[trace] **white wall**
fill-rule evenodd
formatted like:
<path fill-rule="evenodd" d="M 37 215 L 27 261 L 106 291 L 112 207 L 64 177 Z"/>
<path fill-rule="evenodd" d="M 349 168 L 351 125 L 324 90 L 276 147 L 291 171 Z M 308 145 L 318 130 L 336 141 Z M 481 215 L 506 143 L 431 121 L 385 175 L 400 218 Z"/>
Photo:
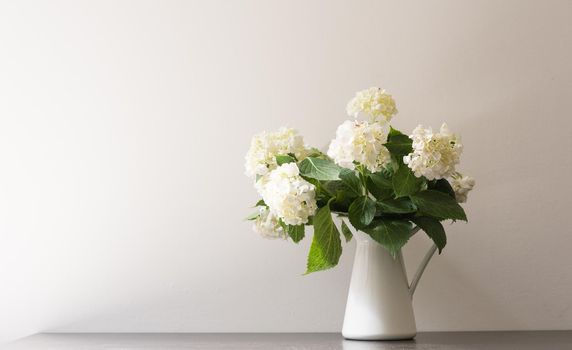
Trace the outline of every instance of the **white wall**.
<path fill-rule="evenodd" d="M 415 309 L 420 330 L 572 329 L 572 236 L 570 228 L 572 153 L 572 1 L 439 1 L 427 2 L 335 1 L 204 1 L 199 2 L 173 1 L 55 1 L 49 2 L 3 1 L 0 10 L 0 342 L 40 331 L 264 332 L 269 331 L 340 331 L 354 245 L 347 245 L 339 268 L 303 277 L 309 239 L 299 245 L 260 239 L 242 219 L 257 196 L 243 173 L 243 158 L 253 133 L 286 125 L 298 128 L 310 144 L 325 147 L 344 118 L 345 103 L 357 90 L 379 84 L 395 95 L 400 112 L 393 125 L 408 132 L 419 123 L 438 127 L 443 120 L 464 137 L 465 148 L 461 168 L 479 181 L 466 207 L 471 222 L 448 227 L 449 245 L 428 269 L 416 296 Z M 408 245 L 406 252 L 411 271 L 430 243 L 420 235 Z"/>

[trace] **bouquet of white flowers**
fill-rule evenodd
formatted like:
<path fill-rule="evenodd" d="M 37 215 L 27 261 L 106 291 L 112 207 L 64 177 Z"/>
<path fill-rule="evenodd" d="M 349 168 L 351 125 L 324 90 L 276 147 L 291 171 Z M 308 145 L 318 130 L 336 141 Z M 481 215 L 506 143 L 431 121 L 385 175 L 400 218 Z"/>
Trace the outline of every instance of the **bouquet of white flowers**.
<path fill-rule="evenodd" d="M 314 226 L 314 233 L 307 264 L 307 273 L 332 268 L 338 263 L 342 250 L 340 232 L 333 220 L 332 213 L 341 217 L 341 231 L 348 242 L 353 235 L 345 217 L 354 229 L 366 233 L 395 256 L 415 231 L 413 224 L 426 233 L 441 252 L 446 244 L 446 235 L 441 222 L 445 220 L 467 220 L 464 210 L 458 203 L 466 201 L 467 195 L 475 183 L 473 179 L 455 171 L 463 148 L 458 136 L 453 134 L 444 123 L 438 132 L 420 125 L 408 136 L 390 126 L 390 121 L 397 111 L 394 99 L 383 89 L 373 87 L 357 93 L 347 106 L 347 113 L 355 119 L 341 123 L 326 153 L 306 146 L 302 137 L 293 129 L 283 128 L 276 132 L 256 135 L 246 156 L 246 174 L 255 180 L 255 187 L 262 198 L 256 205 L 259 210 L 247 219 L 254 220 L 254 229 L 265 237 L 291 239 L 297 243 L 305 237 L 305 226 Z"/>

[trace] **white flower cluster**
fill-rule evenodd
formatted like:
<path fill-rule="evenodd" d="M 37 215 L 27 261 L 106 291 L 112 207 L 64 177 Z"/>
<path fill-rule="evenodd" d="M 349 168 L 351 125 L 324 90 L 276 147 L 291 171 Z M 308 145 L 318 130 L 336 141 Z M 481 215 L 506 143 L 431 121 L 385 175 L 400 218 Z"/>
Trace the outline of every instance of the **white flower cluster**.
<path fill-rule="evenodd" d="M 355 97 L 349 102 L 346 108 L 347 114 L 356 118 L 362 113 L 370 117 L 370 121 L 389 122 L 393 116 L 397 113 L 397 110 L 395 102 L 391 95 L 387 94 L 385 90 L 377 87 L 371 87 L 371 88 L 357 92 Z"/>
<path fill-rule="evenodd" d="M 451 185 L 455 193 L 455 197 L 460 204 L 466 202 L 469 191 L 471 191 L 475 185 L 475 181 L 472 177 L 463 175 L 457 172 L 451 176 L 452 178 Z"/>
<path fill-rule="evenodd" d="M 314 215 L 317 209 L 317 204 L 315 198 L 315 187 L 300 176 L 298 166 L 294 163 L 287 163 L 276 168 L 256 182 L 255 187 L 261 195 L 264 201 L 268 206 L 271 214 L 281 219 L 285 224 L 292 225 L 298 225 L 307 223 L 310 216 Z"/>
<path fill-rule="evenodd" d="M 377 172 L 388 163 L 391 161 L 390 153 L 384 145 L 387 141 L 387 132 L 383 125 L 379 123 L 371 123 L 355 120 L 357 121 L 346 121 L 337 128 L 336 137 L 331 143 L 327 152 L 328 156 L 334 160 L 336 164 L 349 169 L 354 169 L 354 161 L 362 164 L 372 172 Z"/>
<path fill-rule="evenodd" d="M 441 127 L 440 133 L 433 133 L 432 128 L 425 128 L 420 125 L 414 129 L 412 135 L 410 136 L 413 141 L 413 152 L 403 158 L 404 163 L 408 165 L 417 177 L 423 176 L 429 180 L 444 178 L 453 174 L 455 170 L 455 165 L 459 163 L 459 158 L 462 151 L 462 145 L 460 142 L 460 138 L 450 132 L 445 122 Z"/>
<path fill-rule="evenodd" d="M 275 238 L 287 239 L 288 235 L 283 229 L 279 223 L 277 217 L 271 213 L 269 209 L 262 205 L 259 209 L 259 214 L 254 223 L 253 227 L 254 231 L 266 238 L 276 239 Z"/>
<path fill-rule="evenodd" d="M 250 148 L 247 153 L 245 167 L 247 176 L 254 177 L 257 175 L 261 176 L 266 174 L 277 167 L 276 159 L 276 155 L 285 155 L 290 153 L 295 155 L 300 161 L 307 156 L 308 152 L 304 144 L 303 137 L 298 134 L 296 130 L 289 128 L 282 128 L 276 132 L 270 133 L 264 132 L 253 137 Z"/>

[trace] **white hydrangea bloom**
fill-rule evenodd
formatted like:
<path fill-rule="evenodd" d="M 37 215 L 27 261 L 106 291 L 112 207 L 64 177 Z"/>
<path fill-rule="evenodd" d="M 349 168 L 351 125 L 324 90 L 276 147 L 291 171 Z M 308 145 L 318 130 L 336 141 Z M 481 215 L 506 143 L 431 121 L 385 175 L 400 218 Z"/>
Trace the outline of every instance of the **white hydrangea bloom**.
<path fill-rule="evenodd" d="M 371 88 L 357 92 L 355 97 L 349 102 L 346 108 L 347 114 L 356 118 L 362 113 L 370 117 L 370 121 L 385 122 L 389 122 L 394 115 L 398 112 L 396 106 L 395 102 L 391 95 L 387 94 L 385 90 L 377 87 L 371 87 Z"/>
<path fill-rule="evenodd" d="M 404 163 L 408 165 L 417 177 L 423 176 L 430 180 L 444 178 L 453 174 L 455 170 L 455 165 L 459 163 L 460 155 L 462 151 L 462 145 L 458 136 L 450 132 L 445 122 L 441 127 L 440 133 L 433 133 L 432 128 L 425 128 L 421 125 L 415 128 L 411 136 L 413 149 L 413 152 L 403 158 Z"/>
<path fill-rule="evenodd" d="M 387 164 L 391 161 L 390 153 L 384 145 L 387 141 L 388 134 L 386 128 L 379 123 L 369 123 L 365 121 L 350 121 L 348 120 L 339 126 L 336 132 L 336 138 L 331 142 L 327 153 L 329 157 L 333 159 L 335 163 L 342 167 L 350 169 L 354 169 L 354 161 L 364 165 L 369 170 L 373 172 L 379 171 Z"/>
<path fill-rule="evenodd" d="M 468 194 L 473 188 L 475 185 L 475 181 L 473 177 L 463 175 L 457 172 L 452 175 L 452 180 L 451 185 L 455 193 L 455 197 L 460 204 L 466 202 Z"/>
<path fill-rule="evenodd" d="M 315 214 L 317 207 L 315 196 L 315 187 L 300 176 L 298 166 L 294 163 L 287 163 L 276 168 L 256 182 L 255 186 L 258 191 L 269 208 L 271 213 L 281 219 L 285 224 L 294 225 L 298 225 L 307 223 L 309 217 Z"/>
<path fill-rule="evenodd" d="M 283 239 L 287 239 L 288 235 L 283 229 L 279 223 L 277 217 L 271 213 L 269 209 L 262 205 L 259 209 L 259 216 L 255 220 L 253 227 L 254 231 L 258 233 L 262 236 L 266 238 L 274 239 L 278 238 Z"/>
<path fill-rule="evenodd" d="M 307 156 L 308 152 L 304 144 L 303 137 L 297 133 L 296 129 L 286 128 L 282 128 L 275 132 L 269 133 L 265 132 L 255 135 L 252 139 L 250 148 L 247 152 L 245 166 L 247 176 L 254 177 L 257 175 L 261 176 L 266 174 L 277 167 L 275 156 L 293 153 L 300 161 Z"/>

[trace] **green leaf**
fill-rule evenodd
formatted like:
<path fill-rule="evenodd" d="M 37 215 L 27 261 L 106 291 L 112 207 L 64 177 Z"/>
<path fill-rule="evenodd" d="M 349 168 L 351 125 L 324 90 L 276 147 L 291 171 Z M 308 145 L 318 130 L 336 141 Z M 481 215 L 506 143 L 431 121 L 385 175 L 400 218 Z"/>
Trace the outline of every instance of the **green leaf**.
<path fill-rule="evenodd" d="M 299 163 L 300 174 L 307 177 L 312 178 L 319 180 L 339 180 L 339 174 L 342 168 L 337 165 L 329 160 L 318 158 L 308 157 Z"/>
<path fill-rule="evenodd" d="M 415 193 L 419 191 L 423 182 L 423 178 L 417 178 L 408 166 L 401 164 L 393 176 L 392 182 L 393 188 L 397 197 L 401 197 L 410 195 Z"/>
<path fill-rule="evenodd" d="M 445 246 L 447 242 L 446 234 L 444 229 L 441 223 L 437 220 L 433 218 L 424 216 L 420 216 L 413 219 L 412 220 L 415 224 L 421 228 L 433 241 L 438 248 L 440 254 Z"/>
<path fill-rule="evenodd" d="M 337 265 L 342 251 L 340 234 L 333 221 L 329 205 L 326 205 L 318 210 L 314 217 L 314 235 L 308 256 L 307 269 L 306 274 L 331 268 Z"/>
<path fill-rule="evenodd" d="M 288 225 L 287 228 L 287 232 L 291 239 L 296 243 L 297 243 L 302 240 L 305 236 L 305 227 L 302 223 L 301 225 Z"/>
<path fill-rule="evenodd" d="M 388 138 L 388 142 L 384 146 L 389 150 L 392 155 L 400 156 L 406 155 L 412 152 L 412 141 L 407 135 L 399 134 Z"/>
<path fill-rule="evenodd" d="M 375 216 L 376 208 L 375 201 L 366 196 L 362 196 L 354 200 L 350 206 L 348 213 L 349 219 L 352 225 L 357 229 L 361 229 L 366 227 L 371 223 Z"/>
<path fill-rule="evenodd" d="M 369 174 L 369 177 L 378 187 L 392 189 L 391 174 L 375 173 L 371 173 L 373 174 Z"/>
<path fill-rule="evenodd" d="M 259 217 L 260 213 L 259 212 L 255 212 L 251 214 L 244 219 L 250 221 L 257 219 Z"/>
<path fill-rule="evenodd" d="M 358 197 L 353 191 L 349 189 L 347 185 L 340 180 L 335 181 L 321 181 L 322 188 L 326 190 L 331 193 L 331 197 L 335 198 L 330 207 L 332 210 L 339 211 L 347 213 L 349 207 L 353 200 Z M 320 207 L 324 205 L 324 203 L 321 203 Z"/>
<path fill-rule="evenodd" d="M 288 232 L 288 225 L 285 223 L 284 223 L 282 219 L 278 219 L 278 223 L 282 228 L 285 232 Z"/>
<path fill-rule="evenodd" d="M 309 157 L 316 158 L 320 158 L 327 159 L 327 155 L 326 155 L 321 151 L 318 148 L 312 147 L 309 152 L 308 158 Z"/>
<path fill-rule="evenodd" d="M 405 197 L 394 199 L 388 199 L 381 201 L 376 202 L 383 213 L 387 213 L 402 214 L 413 213 L 417 211 L 417 208 L 409 198 Z"/>
<path fill-rule="evenodd" d="M 406 244 L 410 236 L 411 224 L 407 221 L 382 219 L 378 219 L 373 221 L 369 227 L 363 230 L 365 232 L 389 251 L 393 257 L 396 257 L 401 248 Z"/>
<path fill-rule="evenodd" d="M 363 195 L 363 192 L 361 183 L 354 170 L 346 169 L 342 169 L 339 174 L 339 177 L 348 190 L 352 192 L 353 195 L 358 196 Z"/>
<path fill-rule="evenodd" d="M 391 180 L 387 178 L 383 175 L 379 173 L 373 173 L 375 174 L 370 174 L 367 178 L 366 182 L 368 191 L 377 199 L 380 200 L 391 198 L 394 196 L 394 192 Z"/>
<path fill-rule="evenodd" d="M 267 206 L 263 199 L 260 199 L 254 206 L 254 207 L 263 206 Z"/>
<path fill-rule="evenodd" d="M 399 135 L 404 135 L 403 133 L 396 129 L 395 129 L 391 126 L 390 125 L 390 130 L 388 134 L 389 138 L 393 138 L 391 137 Z"/>
<path fill-rule="evenodd" d="M 313 226 L 313 221 L 314 217 L 313 216 L 309 216 L 311 217 L 308 217 L 308 222 L 304 225 L 309 226 Z"/>
<path fill-rule="evenodd" d="M 278 155 L 274 158 L 276 158 L 277 165 L 279 166 L 284 164 L 296 162 L 295 158 L 289 155 Z"/>
<path fill-rule="evenodd" d="M 340 187 L 344 186 L 342 182 L 340 180 L 332 181 L 320 181 L 313 179 L 310 180 L 315 181 L 321 183 L 322 187 L 327 191 L 332 194 L 335 194 L 340 188 Z"/>
<path fill-rule="evenodd" d="M 341 226 L 342 232 L 345 238 L 346 242 L 348 242 L 352 240 L 353 234 L 350 229 L 347 225 L 344 220 L 341 220 L 342 222 Z"/>
<path fill-rule="evenodd" d="M 437 218 L 438 219 L 443 220 L 447 219 L 467 221 L 466 215 L 463 209 L 456 201 L 456 200 L 449 195 L 435 190 L 424 190 L 410 197 L 415 205 L 417 206 L 420 213 Z"/>
<path fill-rule="evenodd" d="M 440 179 L 438 180 L 429 182 L 428 187 L 430 189 L 445 193 L 451 196 L 451 197 L 455 199 L 455 193 L 452 187 L 449 182 L 445 179 Z"/>

